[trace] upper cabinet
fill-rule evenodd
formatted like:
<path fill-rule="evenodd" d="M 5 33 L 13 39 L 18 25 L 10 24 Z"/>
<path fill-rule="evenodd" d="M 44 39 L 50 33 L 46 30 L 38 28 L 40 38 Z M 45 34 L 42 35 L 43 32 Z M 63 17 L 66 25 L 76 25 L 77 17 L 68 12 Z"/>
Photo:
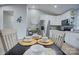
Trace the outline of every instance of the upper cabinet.
<path fill-rule="evenodd" d="M 52 16 L 51 20 L 49 21 L 51 21 L 50 24 L 51 25 L 61 25 L 61 15 L 59 16 Z"/>
<path fill-rule="evenodd" d="M 75 17 L 75 10 L 71 10 L 61 15 L 56 16 L 52 16 L 51 23 L 49 24 L 54 25 L 61 25 L 62 20 L 66 20 L 67 18 L 71 23 L 73 21 L 72 17 Z"/>
<path fill-rule="evenodd" d="M 72 18 L 71 17 L 71 11 L 69 11 L 67 12 L 63 14 L 62 13 L 63 19 L 63 20 L 68 19 Z"/>
<path fill-rule="evenodd" d="M 67 20 L 72 21 L 71 17 L 74 16 L 74 11 L 72 10 L 69 11 L 64 13 L 64 14 L 56 16 L 52 15 L 50 15 L 43 13 L 36 9 L 29 9 L 29 17 L 30 23 L 36 25 L 34 24 L 39 24 L 39 21 L 42 20 L 50 20 L 50 25 L 55 25 L 60 26 L 62 22 L 62 20 L 64 20 L 69 19 Z"/>
<path fill-rule="evenodd" d="M 56 16 L 43 14 L 42 16 L 41 14 L 40 20 L 50 20 L 50 25 L 60 25 L 60 20 L 56 18 L 58 17 Z"/>
<path fill-rule="evenodd" d="M 62 22 L 61 16 L 60 14 L 60 16 L 56 16 L 56 21 L 55 25 L 61 25 L 61 20 Z"/>
<path fill-rule="evenodd" d="M 61 25 L 60 19 L 61 18 L 57 16 L 53 16 L 51 20 L 49 21 L 51 21 L 50 24 L 51 25 Z"/>

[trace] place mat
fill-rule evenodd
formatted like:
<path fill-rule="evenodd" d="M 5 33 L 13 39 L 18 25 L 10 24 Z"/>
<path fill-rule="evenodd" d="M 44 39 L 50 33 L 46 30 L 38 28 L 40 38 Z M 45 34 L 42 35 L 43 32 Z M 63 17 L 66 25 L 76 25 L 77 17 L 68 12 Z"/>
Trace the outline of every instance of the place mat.
<path fill-rule="evenodd" d="M 32 41 L 22 41 L 18 42 L 20 45 L 25 46 L 29 46 L 34 44 L 38 42 L 36 41 L 38 40 L 32 39 Z"/>
<path fill-rule="evenodd" d="M 50 39 L 49 38 L 48 42 L 45 42 L 40 39 L 39 41 L 38 39 L 38 43 L 44 45 L 50 45 L 54 44 L 54 41 Z"/>
<path fill-rule="evenodd" d="M 48 48 L 44 48 L 46 49 L 39 54 L 34 52 L 30 49 L 29 49 L 26 51 L 25 52 L 23 55 L 57 55 L 56 51 L 54 49 Z"/>

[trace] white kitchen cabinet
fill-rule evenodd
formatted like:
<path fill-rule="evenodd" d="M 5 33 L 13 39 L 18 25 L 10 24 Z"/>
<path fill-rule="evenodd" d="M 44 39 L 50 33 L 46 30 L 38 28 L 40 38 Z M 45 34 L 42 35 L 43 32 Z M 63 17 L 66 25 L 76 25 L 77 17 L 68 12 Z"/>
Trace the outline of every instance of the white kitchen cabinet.
<path fill-rule="evenodd" d="M 64 20 L 65 18 L 65 14 L 62 14 L 61 16 L 61 20 Z"/>
<path fill-rule="evenodd" d="M 54 15 L 45 15 L 47 14 L 41 15 L 40 19 L 43 20 L 50 20 L 50 25 L 61 25 L 62 21 L 62 20 L 66 20 L 67 19 L 71 20 L 71 16 L 70 12 L 72 11 L 69 11 L 61 15 L 56 16 Z"/>
<path fill-rule="evenodd" d="M 53 16 L 50 23 L 52 25 L 61 25 L 61 16 Z"/>
<path fill-rule="evenodd" d="M 61 16 L 57 16 L 56 18 L 57 22 L 56 20 L 56 25 L 61 25 Z"/>
<path fill-rule="evenodd" d="M 41 15 L 40 20 L 50 20 L 50 25 L 61 25 L 62 17 L 62 15 L 57 16 L 49 15 Z"/>
<path fill-rule="evenodd" d="M 52 16 L 51 20 L 50 18 L 50 25 L 54 25 L 55 20 L 55 16 Z"/>
<path fill-rule="evenodd" d="M 62 15 L 63 20 L 67 19 L 71 19 L 72 16 L 71 13 L 72 10 L 69 11 L 63 14 Z M 74 10 L 74 12 L 75 12 L 75 11 Z"/>

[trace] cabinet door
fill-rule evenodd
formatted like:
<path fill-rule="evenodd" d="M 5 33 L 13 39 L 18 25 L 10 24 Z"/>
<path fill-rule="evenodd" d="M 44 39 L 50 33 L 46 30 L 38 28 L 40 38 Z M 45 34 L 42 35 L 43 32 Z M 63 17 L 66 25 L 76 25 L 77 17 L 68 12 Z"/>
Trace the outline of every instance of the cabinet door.
<path fill-rule="evenodd" d="M 61 15 L 61 20 L 64 20 L 65 18 L 64 14 Z"/>
<path fill-rule="evenodd" d="M 66 13 L 65 14 L 65 19 L 69 19 L 71 17 L 70 12 L 70 11 Z"/>
<path fill-rule="evenodd" d="M 57 22 L 56 20 L 56 25 L 61 25 L 61 16 L 57 16 L 56 18 Z"/>
<path fill-rule="evenodd" d="M 60 16 L 54 16 L 52 21 L 52 25 L 61 25 L 61 20 Z"/>
<path fill-rule="evenodd" d="M 50 20 L 50 25 L 54 25 L 55 17 L 53 15 L 52 18 Z"/>

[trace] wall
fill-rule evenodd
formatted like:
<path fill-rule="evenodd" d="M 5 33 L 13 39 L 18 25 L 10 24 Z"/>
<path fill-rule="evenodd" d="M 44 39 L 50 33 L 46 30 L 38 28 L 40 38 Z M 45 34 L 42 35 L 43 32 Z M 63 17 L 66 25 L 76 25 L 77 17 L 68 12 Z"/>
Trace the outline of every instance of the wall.
<path fill-rule="evenodd" d="M 30 17 L 31 23 L 34 24 L 38 24 L 40 19 L 40 14 L 39 10 L 33 9 L 29 9 Z"/>
<path fill-rule="evenodd" d="M 74 21 L 76 21 L 75 30 L 79 30 L 79 10 L 77 10 L 76 20 Z"/>
<path fill-rule="evenodd" d="M 13 28 L 17 30 L 18 39 L 22 39 L 25 35 L 26 37 L 26 30 L 27 26 L 26 21 L 26 5 L 9 5 L 7 6 L 3 6 L 2 9 L 4 11 L 13 11 L 14 12 L 12 22 Z M 19 17 L 22 16 L 22 21 L 23 22 L 19 23 L 16 21 L 18 17 Z"/>
<path fill-rule="evenodd" d="M 36 9 L 30 8 L 28 8 L 27 15 L 28 17 L 29 27 L 33 25 L 37 25 L 39 23 L 40 17 L 40 11 Z"/>
<path fill-rule="evenodd" d="M 57 16 L 51 15 L 46 14 L 40 11 L 35 9 L 34 11 L 34 9 L 30 10 L 30 13 L 26 5 L 7 5 L 9 6 L 4 6 L 1 8 L 0 9 L 0 14 L 1 12 L 0 16 L 1 20 L 0 18 L 0 26 L 1 30 L 3 26 L 3 21 L 2 20 L 3 16 L 2 15 L 2 11 L 6 11 L 4 10 L 8 11 L 6 10 L 10 11 L 9 10 L 14 12 L 13 16 L 12 25 L 13 23 L 13 28 L 17 30 L 18 32 L 17 31 L 18 35 L 19 40 L 20 39 L 24 37 L 25 35 L 26 37 L 26 33 L 27 27 L 30 27 L 28 26 L 32 23 L 31 22 L 35 24 L 36 24 L 40 21 L 38 20 L 48 20 L 52 21 L 50 23 L 53 25 L 61 25 L 61 21 L 65 19 L 70 17 L 69 12 L 66 13 L 62 15 Z M 23 19 L 22 23 L 17 23 L 16 21 L 19 16 L 22 16 L 23 18 Z M 27 13 L 26 14 L 26 12 L 27 12 Z M 77 26 L 78 26 L 78 25 L 77 24 Z"/>
<path fill-rule="evenodd" d="M 32 9 L 29 10 L 26 5 L 6 5 L 8 6 L 3 6 L 0 10 L 0 11 L 2 14 L 0 14 L 0 18 L 2 18 L 2 19 L 0 19 L 1 24 L 0 22 L 0 28 L 2 28 L 3 29 L 3 11 L 13 11 L 13 14 L 11 22 L 13 28 L 17 30 L 18 39 L 21 39 L 26 36 L 27 28 L 28 27 L 29 27 L 31 23 L 33 24 L 37 24 L 39 22 L 40 18 L 40 13 L 42 13 L 38 10 L 34 9 L 30 10 Z M 22 16 L 23 18 L 23 19 L 22 23 L 17 23 L 16 21 L 19 16 Z M 26 12 L 27 12 L 27 13 L 26 14 Z M 28 20 L 27 21 L 27 19 L 28 19 Z"/>
<path fill-rule="evenodd" d="M 3 11 L 3 26 L 4 30 L 6 28 L 12 28 L 13 27 L 12 24 L 12 15 L 10 15 L 14 12 L 7 11 Z"/>
<path fill-rule="evenodd" d="M 28 18 L 30 22 L 28 23 L 32 24 L 30 23 L 34 24 L 38 24 L 39 20 L 48 20 L 52 21 L 49 23 L 52 25 L 61 25 L 61 21 L 67 19 L 69 19 L 71 21 L 70 17 L 71 18 L 70 12 L 71 10 L 61 15 L 55 16 L 56 15 L 51 15 L 44 13 L 41 11 L 37 9 L 33 8 L 29 8 L 28 13 Z M 40 18 L 41 19 L 39 19 L 39 18 Z"/>
<path fill-rule="evenodd" d="M 3 16 L 2 7 L 0 7 L 0 29 L 4 28 L 3 27 Z"/>

